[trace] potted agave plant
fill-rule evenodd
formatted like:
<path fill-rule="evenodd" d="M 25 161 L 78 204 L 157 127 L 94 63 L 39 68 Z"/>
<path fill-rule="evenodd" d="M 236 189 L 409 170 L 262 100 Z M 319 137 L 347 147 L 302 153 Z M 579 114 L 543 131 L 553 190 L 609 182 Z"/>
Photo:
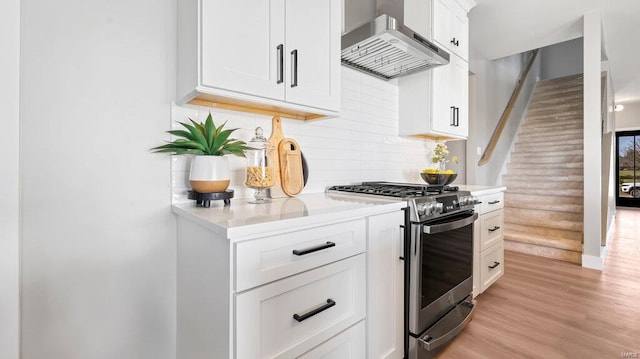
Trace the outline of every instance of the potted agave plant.
<path fill-rule="evenodd" d="M 231 134 L 238 129 L 224 129 L 226 122 L 216 128 L 210 112 L 205 121 L 200 123 L 189 119 L 192 124 L 177 122 L 186 129 L 165 131 L 178 138 L 166 144 L 150 149 L 154 152 L 169 153 L 175 155 L 193 155 L 189 177 L 190 185 L 195 192 L 206 193 L 223 192 L 228 188 L 230 181 L 230 174 L 227 155 L 233 155 L 241 157 L 245 156 L 244 152 L 248 147 L 244 141 L 230 138 Z"/>

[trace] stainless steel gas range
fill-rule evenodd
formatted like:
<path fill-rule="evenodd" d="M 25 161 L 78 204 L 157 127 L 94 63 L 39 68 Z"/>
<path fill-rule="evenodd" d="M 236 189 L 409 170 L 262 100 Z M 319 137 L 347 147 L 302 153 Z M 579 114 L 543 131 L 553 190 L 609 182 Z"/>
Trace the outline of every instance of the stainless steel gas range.
<path fill-rule="evenodd" d="M 405 259 L 405 357 L 412 359 L 431 358 L 458 334 L 471 319 L 475 306 L 472 295 L 473 283 L 473 224 L 478 216 L 474 211 L 474 206 L 478 201 L 467 191 L 460 191 L 455 187 L 386 182 L 364 182 L 356 185 L 333 186 L 327 189 L 328 192 L 344 192 L 358 195 L 391 197 L 407 202 L 409 213 L 405 226 L 411 229 L 406 231 L 404 261 Z"/>

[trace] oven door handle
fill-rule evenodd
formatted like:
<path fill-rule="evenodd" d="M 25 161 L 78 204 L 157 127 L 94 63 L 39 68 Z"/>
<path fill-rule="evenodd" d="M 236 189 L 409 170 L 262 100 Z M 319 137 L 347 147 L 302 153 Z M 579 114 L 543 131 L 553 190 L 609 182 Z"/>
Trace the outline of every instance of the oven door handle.
<path fill-rule="evenodd" d="M 423 232 L 426 234 L 435 234 L 447 231 L 458 229 L 466 226 L 473 223 L 478 217 L 478 214 L 474 212 L 467 217 L 454 221 L 441 224 L 429 225 L 430 226 L 424 225 L 423 228 Z"/>
<path fill-rule="evenodd" d="M 450 329 L 436 339 L 427 334 L 418 339 L 420 344 L 425 351 L 432 351 L 447 343 L 464 329 L 471 320 L 474 314 L 475 308 L 475 301 L 471 302 L 465 302 L 467 301 L 461 303 L 453 310 L 433 326 L 436 327 L 440 327 L 438 331 Z M 449 327 L 453 324 L 450 318 L 446 318 L 452 314 L 456 314 L 453 319 L 456 320 L 462 319 L 452 328 Z M 466 313 L 463 319 L 458 317 L 463 314 L 462 313 Z M 460 306 L 465 307 L 460 311 Z M 460 314 L 457 313 L 459 310 Z"/>

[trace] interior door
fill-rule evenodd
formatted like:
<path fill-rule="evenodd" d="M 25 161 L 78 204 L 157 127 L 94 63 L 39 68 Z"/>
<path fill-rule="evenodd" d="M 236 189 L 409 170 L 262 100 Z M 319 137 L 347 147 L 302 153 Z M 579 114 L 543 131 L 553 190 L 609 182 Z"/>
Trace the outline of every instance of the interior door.
<path fill-rule="evenodd" d="M 616 160 L 616 183 L 618 184 L 616 193 L 616 204 L 620 206 L 636 207 L 640 207 L 640 131 L 625 131 L 616 133 L 616 151 L 617 155 Z"/>

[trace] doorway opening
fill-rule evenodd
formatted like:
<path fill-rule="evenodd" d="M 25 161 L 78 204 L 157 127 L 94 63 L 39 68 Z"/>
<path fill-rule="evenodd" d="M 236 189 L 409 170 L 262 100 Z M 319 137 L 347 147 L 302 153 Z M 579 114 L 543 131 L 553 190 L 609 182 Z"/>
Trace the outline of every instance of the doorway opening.
<path fill-rule="evenodd" d="M 625 131 L 616 133 L 616 181 L 617 185 L 616 198 L 616 205 L 628 207 L 640 207 L 640 130 L 635 131 Z"/>

